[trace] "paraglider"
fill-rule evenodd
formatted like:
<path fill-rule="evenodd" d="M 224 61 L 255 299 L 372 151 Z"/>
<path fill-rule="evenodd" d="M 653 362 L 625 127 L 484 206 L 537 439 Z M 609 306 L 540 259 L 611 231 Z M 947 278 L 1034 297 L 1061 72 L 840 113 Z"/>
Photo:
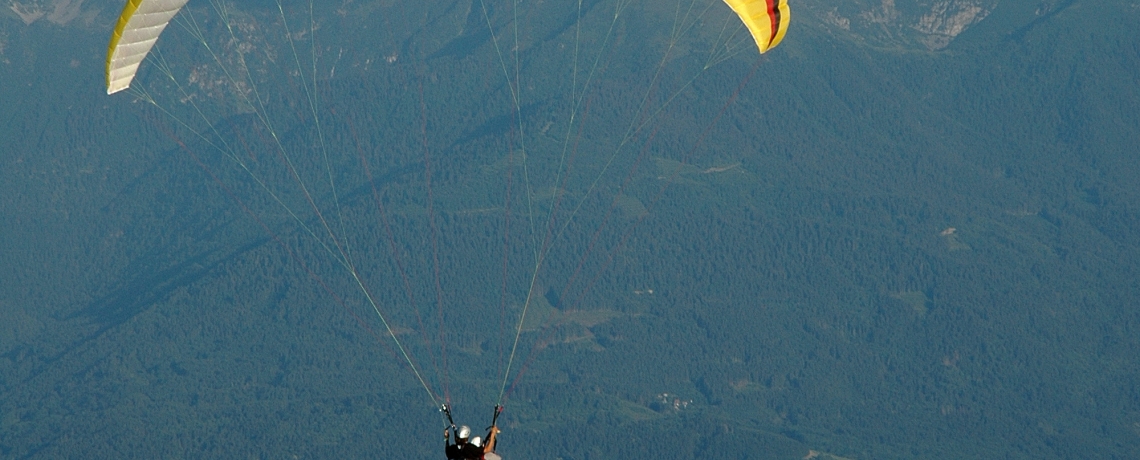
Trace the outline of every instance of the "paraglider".
<path fill-rule="evenodd" d="M 126 89 L 130 86 L 139 66 L 171 20 L 189 0 L 128 0 L 113 31 L 108 50 L 106 65 L 106 74 L 107 94 L 112 94 Z"/>
<path fill-rule="evenodd" d="M 736 13 L 750 31 L 759 49 L 762 54 L 779 44 L 785 36 L 790 20 L 790 9 L 786 0 L 724 0 Z"/>
<path fill-rule="evenodd" d="M 451 415 L 450 406 L 445 404 L 441 407 L 441 411 L 446 415 L 450 426 L 444 430 L 445 452 L 447 460 L 500 460 L 501 458 L 495 451 L 497 436 L 500 431 L 497 426 L 497 420 L 502 411 L 502 406 L 496 406 L 492 422 L 485 439 L 478 436 L 471 438 L 471 429 L 467 426 L 456 427 Z M 455 443 L 451 442 L 450 437 L 454 431 Z"/>
<path fill-rule="evenodd" d="M 129 88 L 141 64 L 154 46 L 166 27 L 186 4 L 189 0 L 127 0 L 113 31 L 108 48 L 108 54 L 106 60 L 106 82 L 108 94 L 113 94 Z M 525 306 L 530 304 L 530 294 L 533 290 L 543 255 L 535 262 L 534 271 L 535 275 L 530 277 L 531 283 L 517 327 L 514 343 L 511 347 L 511 356 L 507 363 L 507 368 L 503 375 L 503 382 L 492 422 L 485 437 L 472 437 L 470 427 L 457 427 L 451 420 L 450 406 L 443 405 L 442 410 L 447 416 L 449 424 L 444 433 L 445 441 L 445 452 L 448 459 L 481 459 L 499 460 L 499 456 L 495 451 L 500 430 L 497 426 L 497 419 L 502 410 L 503 393 L 507 386 L 512 364 L 515 356 L 514 349 L 519 344 L 518 337 L 522 333 L 526 310 Z M 749 31 L 760 53 L 764 53 L 779 44 L 785 36 L 790 20 L 790 11 L 786 0 L 723 0 L 733 10 Z M 360 280 L 359 273 L 347 254 L 336 242 L 342 240 L 328 225 L 317 206 L 310 198 L 309 203 L 331 237 L 332 247 L 318 241 L 333 256 L 334 260 L 344 267 L 360 288 L 368 303 L 380 318 L 398 350 L 419 382 L 425 389 L 434 402 L 438 402 L 434 393 L 420 373 L 418 368 L 405 351 L 397 335 L 389 325 L 388 321 L 377 306 L 376 302 Z M 318 133 L 316 137 L 321 144 L 325 138 L 320 134 L 321 122 L 317 115 L 319 111 L 315 97 L 309 95 L 311 83 L 312 94 L 320 94 L 316 91 L 317 73 L 317 53 L 313 53 L 313 76 L 306 82 L 301 82 L 306 92 L 306 100 L 311 105 L 313 125 Z M 272 131 L 272 127 L 265 107 L 259 99 L 258 104 L 245 101 L 253 110 L 259 112 L 257 117 L 264 125 L 267 130 Z M 735 46 L 748 39 L 742 34 L 734 35 L 732 46 L 723 46 L 718 49 L 729 49 L 728 56 L 741 50 L 747 50 L 747 45 Z M 288 149 L 281 145 L 276 134 L 271 134 L 276 143 L 274 149 L 284 158 L 288 158 Z M 626 139 L 621 140 L 613 155 L 616 155 L 634 134 L 626 134 Z M 739 31 L 739 26 L 733 17 L 722 10 L 727 21 Z M 307 196 L 309 192 L 295 171 L 292 176 L 296 178 L 303 193 Z M 583 99 L 581 94 L 572 94 L 572 98 L 577 98 L 573 110 L 577 111 Z M 306 225 L 285 204 L 281 204 L 302 226 Z M 516 93 L 512 100 L 516 107 L 516 115 L 521 115 Z M 254 173 L 239 160 L 234 160 L 253 177 Z M 635 134 L 642 128 L 631 124 L 629 132 Z M 585 87 L 590 85 L 590 79 L 580 87 L 573 90 L 585 92 Z M 511 81 L 508 76 L 508 87 L 518 85 L 518 81 Z M 544 243 L 536 254 L 544 253 L 547 249 Z M 270 191 L 258 178 L 254 177 L 256 183 Z M 420 105 L 424 107 L 421 81 Z M 202 118 L 206 118 L 195 105 L 195 109 Z M 424 124 L 425 146 L 426 150 L 426 120 Z M 513 157 L 508 157 L 507 164 L 513 164 Z M 428 216 L 432 215 L 432 207 L 428 206 Z M 569 118 L 573 121 L 577 114 L 574 112 Z M 334 187 L 330 172 L 330 188 Z M 393 63 L 396 58 L 391 58 L 386 62 Z M 639 47 L 643 46 L 639 42 L 633 45 Z M 332 194 L 335 200 L 337 196 L 335 190 Z M 282 11 L 282 23 L 286 14 Z M 446 361 L 444 361 L 444 371 L 446 374 Z M 597 173 L 599 178 L 605 171 Z M 340 203 L 335 205 L 339 212 Z M 575 76 L 578 71 L 575 63 Z M 568 133 L 565 139 L 571 139 Z M 552 210 L 549 216 L 555 216 Z M 289 163 L 289 170 L 294 167 Z M 292 36 L 285 33 L 286 38 Z M 324 145 L 320 144 L 323 152 Z M 436 279 L 437 290 L 439 283 Z M 314 235 L 314 239 L 321 239 Z"/>
<path fill-rule="evenodd" d="M 464 460 L 471 457 L 471 451 L 479 447 L 468 441 L 470 437 L 471 429 L 467 426 L 463 426 L 456 428 L 453 426 L 444 430 L 445 448 L 445 453 L 448 460 Z M 455 432 L 455 440 L 453 444 L 450 440 L 451 430 Z M 476 440 L 480 439 L 476 436 Z"/>

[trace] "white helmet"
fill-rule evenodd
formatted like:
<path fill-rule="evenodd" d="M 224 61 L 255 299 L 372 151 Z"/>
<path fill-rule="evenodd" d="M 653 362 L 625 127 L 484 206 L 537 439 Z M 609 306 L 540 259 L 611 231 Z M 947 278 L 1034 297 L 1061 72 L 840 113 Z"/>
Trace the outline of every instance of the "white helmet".
<path fill-rule="evenodd" d="M 461 440 L 465 440 L 470 437 L 471 429 L 467 426 L 461 426 L 458 431 L 457 438 Z"/>
<path fill-rule="evenodd" d="M 470 444 L 474 445 L 476 447 L 482 447 L 482 441 L 481 437 L 477 436 L 473 438 L 472 438 L 470 442 Z"/>

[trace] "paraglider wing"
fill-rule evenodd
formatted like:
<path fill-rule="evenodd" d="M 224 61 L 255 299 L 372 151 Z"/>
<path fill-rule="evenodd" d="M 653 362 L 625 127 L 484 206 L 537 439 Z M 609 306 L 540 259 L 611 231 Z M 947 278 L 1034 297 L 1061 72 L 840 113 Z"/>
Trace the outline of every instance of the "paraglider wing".
<path fill-rule="evenodd" d="M 779 44 L 786 32 L 790 21 L 790 9 L 786 0 L 724 0 L 737 14 L 750 31 L 761 53 L 765 52 Z"/>
<path fill-rule="evenodd" d="M 107 94 L 112 94 L 128 88 L 136 73 L 139 66 L 151 49 L 167 25 L 188 0 L 128 0 L 115 27 L 109 44 L 106 69 Z"/>

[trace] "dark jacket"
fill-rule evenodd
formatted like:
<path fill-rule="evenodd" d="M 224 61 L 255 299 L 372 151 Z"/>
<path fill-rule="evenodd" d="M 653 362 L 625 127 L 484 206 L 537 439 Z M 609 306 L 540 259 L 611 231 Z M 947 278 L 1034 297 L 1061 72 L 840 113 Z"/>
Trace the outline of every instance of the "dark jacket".
<path fill-rule="evenodd" d="M 466 456 L 473 445 L 465 443 L 466 444 L 448 444 L 445 450 L 446 456 L 448 460 L 466 460 L 470 457 Z"/>
<path fill-rule="evenodd" d="M 462 449 L 463 458 L 466 460 L 482 460 L 483 456 L 483 448 L 470 443 L 464 445 Z"/>

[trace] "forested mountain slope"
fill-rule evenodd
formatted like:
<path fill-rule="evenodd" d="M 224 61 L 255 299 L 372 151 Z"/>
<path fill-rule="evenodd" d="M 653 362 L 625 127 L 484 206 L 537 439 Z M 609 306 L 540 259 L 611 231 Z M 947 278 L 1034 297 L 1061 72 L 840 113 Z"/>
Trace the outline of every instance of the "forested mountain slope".
<path fill-rule="evenodd" d="M 787 39 L 762 57 L 741 50 L 703 71 L 696 56 L 721 37 L 724 7 L 715 0 L 689 40 L 668 49 L 675 4 L 632 2 L 608 36 L 614 3 L 600 0 L 573 7 L 459 0 L 415 3 L 361 0 L 318 5 L 310 28 L 303 5 L 285 4 L 301 57 L 293 58 L 274 2 L 233 5 L 228 24 L 240 26 L 215 60 L 182 30 L 159 43 L 185 94 L 166 79 L 157 58 L 146 61 L 142 84 L 167 101 L 157 109 L 138 94 L 104 95 L 102 71 L 108 31 L 121 6 L 115 1 L 10 1 L 0 17 L 0 432 L 0 456 L 7 458 L 112 457 L 439 457 L 439 417 L 349 276 L 301 224 L 321 227 L 313 212 L 291 217 L 214 144 L 223 139 L 295 210 L 308 208 L 288 173 L 268 167 L 282 151 L 293 152 L 318 205 L 344 218 L 334 225 L 433 385 L 442 386 L 440 336 L 448 345 L 450 393 L 463 422 L 482 429 L 501 385 L 503 360 L 525 297 L 542 220 L 550 211 L 566 229 L 549 250 L 521 336 L 522 373 L 507 396 L 500 452 L 507 458 L 868 458 L 1135 458 L 1140 456 L 1140 266 L 1140 3 L 1131 0 L 1014 2 L 976 0 L 796 2 Z M 568 114 L 575 43 L 584 69 L 602 62 L 573 120 Z M 221 64 L 241 60 L 266 105 L 250 102 L 254 89 L 226 79 Z M 209 1 L 187 6 L 208 32 L 225 34 Z M 319 93 L 314 111 L 293 60 L 307 69 L 310 50 Z M 201 104 L 207 120 L 182 125 L 163 111 L 189 110 L 189 100 Z M 566 138 L 580 152 L 565 179 L 554 172 Z M 512 49 L 520 50 L 518 104 L 511 92 Z M 626 147 L 614 148 L 632 122 L 650 120 Z M 272 137 L 258 115 L 265 106 L 278 111 Z M 664 107 L 651 118 L 637 110 L 643 98 Z M 336 155 L 327 172 L 316 144 Z M 337 194 L 319 187 L 335 176 Z M 507 43 L 516 23 L 522 39 Z M 437 323 L 437 294 L 446 318 Z"/>

